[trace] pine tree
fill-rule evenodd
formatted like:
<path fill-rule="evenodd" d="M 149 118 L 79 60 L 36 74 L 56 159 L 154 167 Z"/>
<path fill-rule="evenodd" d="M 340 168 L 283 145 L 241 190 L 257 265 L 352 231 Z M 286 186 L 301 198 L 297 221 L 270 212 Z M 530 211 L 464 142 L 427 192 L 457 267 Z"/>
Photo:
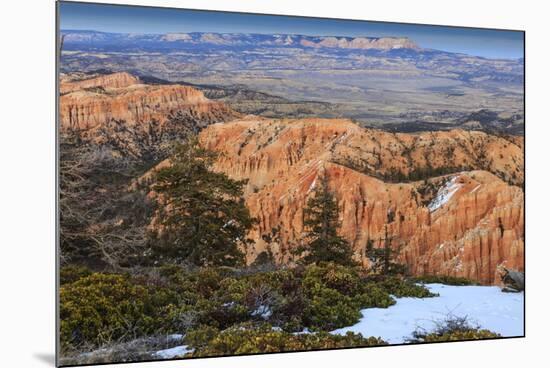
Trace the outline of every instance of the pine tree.
<path fill-rule="evenodd" d="M 244 181 L 232 180 L 224 174 L 212 171 L 211 168 L 216 158 L 216 154 L 201 147 L 195 137 L 176 147 L 175 152 L 171 159 L 171 166 L 158 170 L 154 190 L 160 195 L 163 206 L 160 216 L 161 223 L 160 236 L 153 241 L 153 255 L 158 259 L 179 262 L 187 261 L 200 266 L 238 266 L 244 264 L 244 255 L 240 248 L 250 242 L 245 236 L 254 223 L 242 197 Z"/>
<path fill-rule="evenodd" d="M 306 232 L 307 246 L 298 248 L 297 253 L 300 254 L 307 253 L 303 260 L 306 263 L 332 262 L 344 265 L 356 265 L 356 262 L 352 259 L 353 251 L 347 240 L 337 234 L 337 231 L 340 226 L 338 218 L 338 206 L 333 194 L 329 189 L 327 176 L 325 174 L 321 179 L 319 184 L 316 188 L 314 196 L 309 199 L 304 210 L 304 225 Z"/>
<path fill-rule="evenodd" d="M 371 271 L 377 274 L 384 275 L 389 275 L 402 274 L 406 272 L 406 266 L 395 261 L 401 249 L 393 249 L 391 245 L 393 238 L 387 234 L 387 223 L 384 228 L 384 238 L 380 240 L 384 242 L 382 248 L 375 248 L 371 239 L 367 240 L 366 255 L 369 259 L 371 263 Z"/>

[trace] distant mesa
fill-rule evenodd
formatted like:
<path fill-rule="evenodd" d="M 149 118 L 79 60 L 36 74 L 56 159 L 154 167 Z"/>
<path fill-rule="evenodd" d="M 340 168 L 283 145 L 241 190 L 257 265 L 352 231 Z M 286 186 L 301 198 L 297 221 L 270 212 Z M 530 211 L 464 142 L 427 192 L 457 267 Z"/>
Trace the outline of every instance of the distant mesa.
<path fill-rule="evenodd" d="M 161 41 L 173 42 L 180 41 L 198 43 L 198 42 L 230 46 L 251 45 L 255 43 L 258 45 L 275 46 L 297 46 L 319 48 L 371 49 L 377 49 L 384 50 L 405 48 L 410 49 L 419 49 L 418 45 L 407 37 L 348 37 L 326 36 L 311 36 L 284 34 L 271 35 L 249 34 L 231 34 L 209 33 L 169 33 L 162 36 Z"/>
<path fill-rule="evenodd" d="M 406 37 L 372 37 L 314 36 L 290 34 L 257 34 L 204 32 L 153 34 L 142 35 L 118 33 L 110 33 L 90 31 L 75 31 L 65 30 L 61 32 L 65 37 L 64 42 L 77 44 L 84 43 L 88 45 L 93 44 L 135 42 L 141 40 L 145 42 L 203 44 L 209 44 L 223 46 L 268 46 L 291 47 L 361 49 L 389 50 L 394 49 L 410 49 L 417 50 L 421 48 L 413 41 Z"/>
<path fill-rule="evenodd" d="M 407 48 L 408 49 L 419 49 L 418 45 L 406 37 L 399 38 L 389 37 L 377 38 L 359 37 L 355 38 L 337 37 L 321 37 L 319 41 L 312 41 L 305 39 L 301 41 L 302 46 L 313 47 L 343 48 L 350 49 L 378 49 L 382 50 Z"/>
<path fill-rule="evenodd" d="M 192 38 L 189 34 L 185 33 L 168 33 L 161 37 L 162 42 L 163 41 L 171 42 L 178 41 L 190 41 L 193 39 Z"/>

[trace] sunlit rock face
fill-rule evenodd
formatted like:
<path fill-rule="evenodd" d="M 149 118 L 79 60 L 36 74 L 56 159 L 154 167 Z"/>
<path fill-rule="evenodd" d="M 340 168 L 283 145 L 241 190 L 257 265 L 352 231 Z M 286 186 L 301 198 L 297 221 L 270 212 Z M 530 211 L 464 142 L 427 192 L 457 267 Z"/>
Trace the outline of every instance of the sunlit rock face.
<path fill-rule="evenodd" d="M 260 253 L 269 247 L 279 263 L 294 262 L 291 250 L 303 242 L 303 208 L 322 175 L 326 175 L 339 204 L 341 219 L 340 233 L 353 244 L 356 259 L 366 266 L 365 248 L 369 239 L 377 246 L 383 246 L 386 236 L 393 247 L 400 250 L 400 257 L 412 274 L 439 274 L 468 277 L 489 285 L 498 282 L 498 266 L 522 270 L 524 255 L 523 140 L 503 138 L 479 132 L 454 131 L 411 134 L 397 134 L 359 127 L 347 119 L 328 119 L 272 120 L 251 117 L 227 123 L 211 125 L 201 132 L 200 140 L 205 147 L 221 153 L 215 168 L 236 179 L 247 179 L 246 202 L 253 216 L 258 219 L 258 226 L 249 234 L 255 243 L 246 256 L 250 262 Z"/>
<path fill-rule="evenodd" d="M 126 127 L 146 126 L 154 120 L 161 125 L 167 121 L 170 116 L 179 112 L 184 113 L 195 120 L 207 123 L 229 120 L 239 115 L 222 103 L 208 100 L 202 92 L 190 86 L 178 85 L 151 85 L 143 84 L 138 78 L 127 73 L 115 73 L 82 80 L 70 80 L 62 81 L 60 88 L 60 123 L 62 131 L 91 131 L 103 127 L 113 121 L 124 121 Z"/>

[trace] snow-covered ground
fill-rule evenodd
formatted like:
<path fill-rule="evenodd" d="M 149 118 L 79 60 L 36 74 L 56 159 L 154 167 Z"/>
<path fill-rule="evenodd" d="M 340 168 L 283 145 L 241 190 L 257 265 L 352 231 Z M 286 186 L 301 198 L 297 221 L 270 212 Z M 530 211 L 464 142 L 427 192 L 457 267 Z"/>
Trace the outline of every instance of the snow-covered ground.
<path fill-rule="evenodd" d="M 420 327 L 428 331 L 434 328 L 434 321 L 442 320 L 449 315 L 460 317 L 467 316 L 472 323 L 505 336 L 522 336 L 524 331 L 523 320 L 524 293 L 502 293 L 499 287 L 485 286 L 452 286 L 440 284 L 428 284 L 427 287 L 433 292 L 439 293 L 440 297 L 426 298 L 396 298 L 397 303 L 389 308 L 371 308 L 362 310 L 362 319 L 355 325 L 336 330 L 331 333 L 344 334 L 348 331 L 360 333 L 364 336 L 371 336 L 380 337 L 386 341 L 393 344 L 406 342 L 414 330 Z"/>
<path fill-rule="evenodd" d="M 180 345 L 182 346 L 177 346 L 172 348 L 161 350 L 154 353 L 154 356 L 163 359 L 170 359 L 178 357 L 181 357 L 188 352 L 193 351 L 190 349 L 188 349 L 186 345 Z"/>
<path fill-rule="evenodd" d="M 154 357 L 164 359 L 170 359 L 178 357 L 181 357 L 188 352 L 192 351 L 192 349 L 188 349 L 187 345 L 181 345 L 170 348 L 161 350 L 154 353 L 153 354 Z M 181 341 L 184 336 L 180 334 L 174 334 L 167 336 L 168 340 L 175 341 Z"/>

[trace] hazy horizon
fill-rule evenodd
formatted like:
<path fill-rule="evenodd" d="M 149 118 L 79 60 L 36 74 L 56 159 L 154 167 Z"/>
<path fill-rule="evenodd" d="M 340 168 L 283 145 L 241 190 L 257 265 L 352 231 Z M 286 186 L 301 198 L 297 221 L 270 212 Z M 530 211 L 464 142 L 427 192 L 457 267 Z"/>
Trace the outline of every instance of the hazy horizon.
<path fill-rule="evenodd" d="M 311 36 L 360 37 L 406 37 L 417 43 L 420 47 L 489 58 L 517 59 L 524 57 L 523 32 L 516 31 L 429 25 L 334 19 L 276 15 L 264 15 L 241 13 L 148 7 L 66 2 L 60 2 L 60 30 L 89 31 L 113 33 L 152 34 L 207 32 L 216 33 L 275 34 L 287 34 Z"/>

